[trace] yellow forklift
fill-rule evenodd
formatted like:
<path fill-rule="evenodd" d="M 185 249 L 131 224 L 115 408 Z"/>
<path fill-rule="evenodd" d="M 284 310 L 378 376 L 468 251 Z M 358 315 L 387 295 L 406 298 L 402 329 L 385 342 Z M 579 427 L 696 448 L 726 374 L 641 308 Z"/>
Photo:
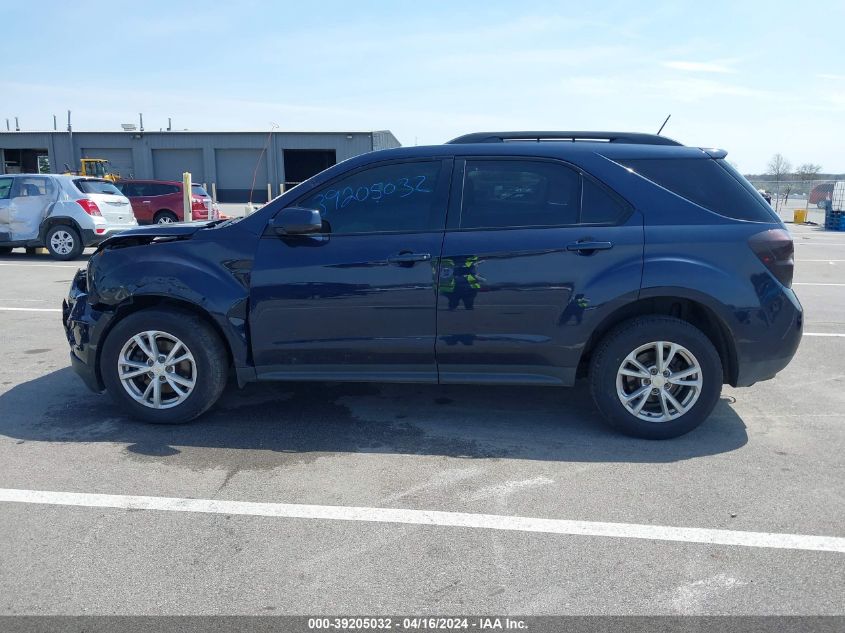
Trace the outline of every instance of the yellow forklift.
<path fill-rule="evenodd" d="M 79 171 L 70 171 L 69 167 L 65 164 L 66 171 L 64 175 L 76 175 L 100 178 L 114 182 L 120 178 L 120 173 L 111 171 L 109 161 L 105 159 L 89 158 L 82 158 L 80 161 L 80 167 Z"/>

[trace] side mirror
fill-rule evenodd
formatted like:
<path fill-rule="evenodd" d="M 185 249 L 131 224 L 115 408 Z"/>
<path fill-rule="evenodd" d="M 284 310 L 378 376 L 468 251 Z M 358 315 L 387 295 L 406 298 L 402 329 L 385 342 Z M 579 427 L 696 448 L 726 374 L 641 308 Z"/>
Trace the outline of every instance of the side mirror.
<path fill-rule="evenodd" d="M 322 220 L 319 211 L 314 209 L 299 207 L 287 207 L 279 212 L 269 223 L 271 228 L 279 235 L 285 236 L 296 235 L 302 235 L 320 233 L 322 229 Z"/>

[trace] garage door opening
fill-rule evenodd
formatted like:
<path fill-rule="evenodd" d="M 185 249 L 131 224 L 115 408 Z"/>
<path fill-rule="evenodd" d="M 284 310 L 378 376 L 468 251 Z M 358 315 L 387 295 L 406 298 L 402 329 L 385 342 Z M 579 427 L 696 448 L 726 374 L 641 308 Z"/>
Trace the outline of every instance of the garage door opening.
<path fill-rule="evenodd" d="M 34 148 L 32 149 L 5 149 L 3 153 L 4 155 L 4 165 L 5 173 L 9 174 L 32 173 L 51 173 L 50 164 L 48 156 L 48 149 L 42 149 Z"/>
<path fill-rule="evenodd" d="M 285 190 L 290 188 L 326 169 L 336 164 L 336 150 L 316 150 L 284 149 L 283 153 L 285 182 Z"/>

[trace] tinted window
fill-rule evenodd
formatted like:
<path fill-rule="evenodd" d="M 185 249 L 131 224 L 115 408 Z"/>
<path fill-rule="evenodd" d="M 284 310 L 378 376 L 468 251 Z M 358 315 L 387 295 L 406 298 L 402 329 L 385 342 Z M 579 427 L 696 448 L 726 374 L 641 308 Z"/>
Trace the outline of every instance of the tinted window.
<path fill-rule="evenodd" d="M 747 187 L 740 181 L 746 181 L 741 175 L 737 174 L 722 160 L 706 159 L 638 159 L 623 161 L 623 164 L 649 180 L 692 202 L 721 215 L 737 219 L 764 222 L 774 221 L 773 211 L 748 183 Z"/>
<path fill-rule="evenodd" d="M 500 160 L 467 160 L 464 181 L 460 228 L 494 228 L 528 226 L 569 225 L 578 223 L 581 177 L 577 172 L 563 165 L 538 161 Z"/>
<path fill-rule="evenodd" d="M 622 220 L 629 210 L 627 206 L 604 188 L 591 180 L 585 177 L 583 183 L 581 214 L 581 224 L 614 224 Z"/>
<path fill-rule="evenodd" d="M 0 199 L 9 199 L 12 186 L 13 182 L 13 178 L 0 178 Z"/>
<path fill-rule="evenodd" d="M 180 192 L 180 188 L 175 185 L 156 183 L 148 185 L 149 195 L 152 196 L 161 196 L 174 194 Z"/>
<path fill-rule="evenodd" d="M 317 209 L 321 212 L 326 232 L 340 233 L 439 230 L 443 228 L 445 222 L 444 179 L 441 160 L 431 161 L 418 161 L 380 166 L 366 169 L 336 181 L 299 201 L 298 205 Z"/>
<path fill-rule="evenodd" d="M 127 197 L 133 197 L 138 195 L 135 190 L 135 185 L 130 183 L 115 183 L 115 187 L 122 192 L 123 195 Z"/>
<path fill-rule="evenodd" d="M 17 178 L 17 187 L 12 195 L 15 197 L 52 196 L 55 191 L 52 181 L 46 178 L 32 177 Z"/>
<path fill-rule="evenodd" d="M 76 186 L 82 193 L 91 194 L 103 194 L 122 195 L 120 191 L 116 188 L 114 184 L 110 182 L 102 180 L 87 180 L 79 179 L 74 181 Z"/>

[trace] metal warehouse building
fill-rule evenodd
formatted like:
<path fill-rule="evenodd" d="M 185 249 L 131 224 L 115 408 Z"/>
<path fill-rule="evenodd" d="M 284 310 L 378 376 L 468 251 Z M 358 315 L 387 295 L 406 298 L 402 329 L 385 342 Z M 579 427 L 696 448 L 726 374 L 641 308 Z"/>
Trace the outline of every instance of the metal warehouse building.
<path fill-rule="evenodd" d="M 106 158 L 122 178 L 181 180 L 183 172 L 191 172 L 193 181 L 215 190 L 220 202 L 245 202 L 256 177 L 252 201 L 265 202 L 268 195 L 268 185 L 273 196 L 338 162 L 366 152 L 401 146 L 390 131 L 356 132 L 264 132 L 126 131 L 122 132 L 0 132 L 0 173 L 62 172 L 69 169 L 79 170 L 79 158 Z"/>

